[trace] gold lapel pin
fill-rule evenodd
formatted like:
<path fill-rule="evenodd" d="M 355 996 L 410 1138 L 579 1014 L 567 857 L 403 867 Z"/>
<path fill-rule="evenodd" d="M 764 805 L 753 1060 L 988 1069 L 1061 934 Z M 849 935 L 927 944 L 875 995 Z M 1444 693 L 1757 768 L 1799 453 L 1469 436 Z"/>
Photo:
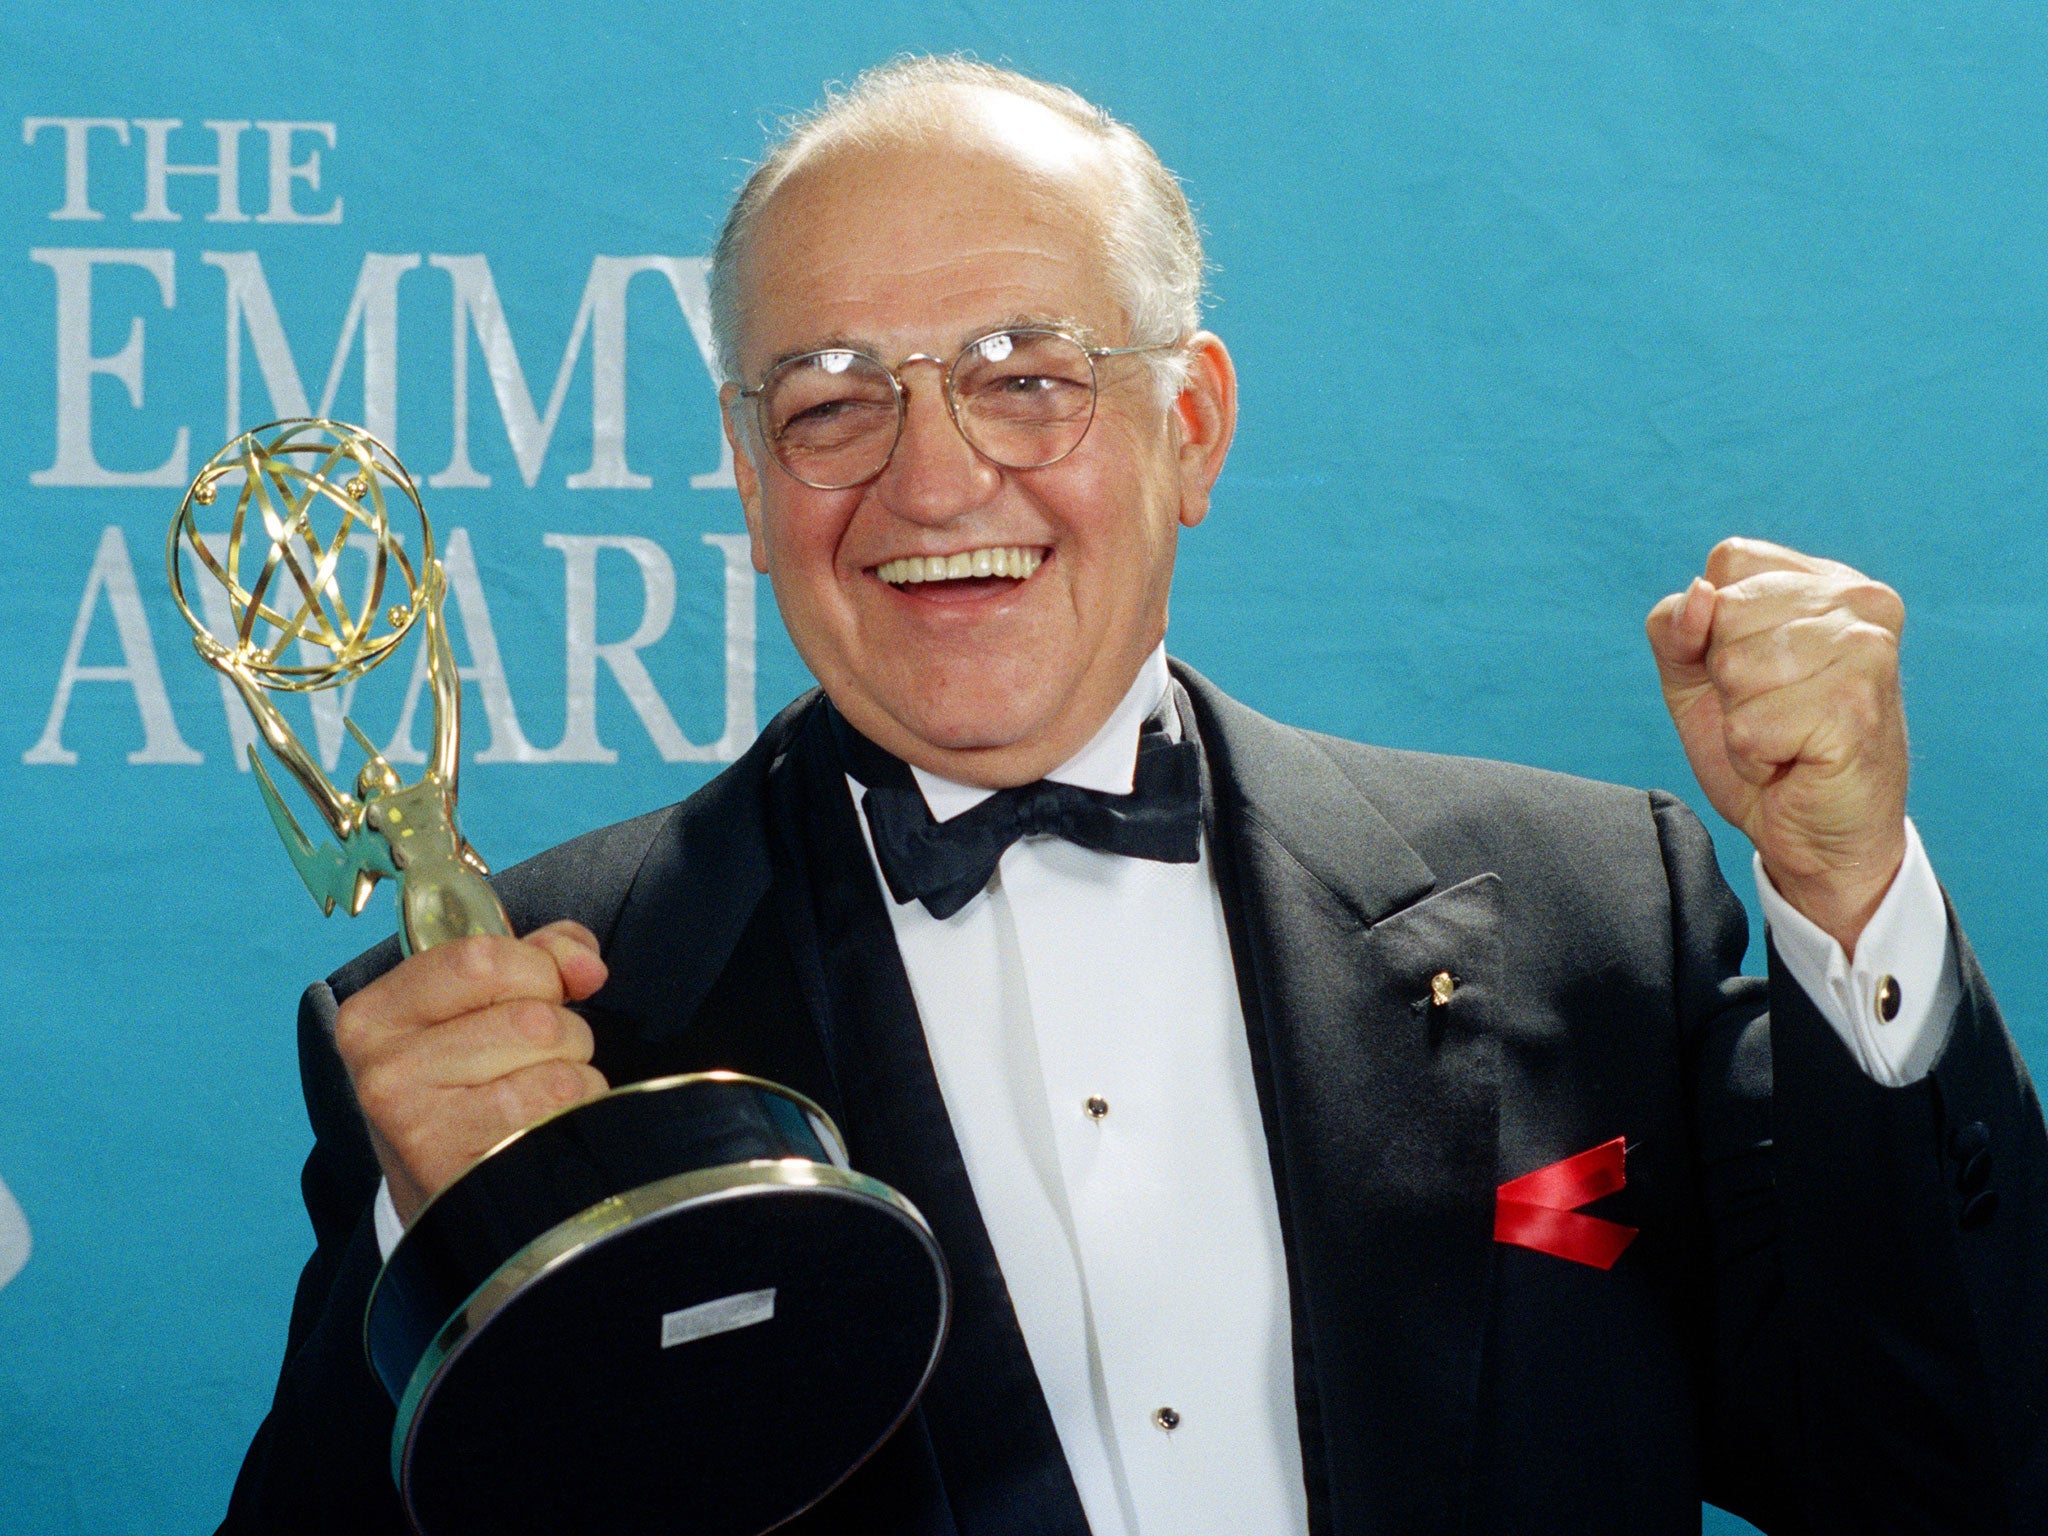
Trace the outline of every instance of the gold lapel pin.
<path fill-rule="evenodd" d="M 1433 1006 L 1439 1008 L 1447 1007 L 1456 989 L 1457 981 L 1449 971 L 1439 971 L 1430 980 L 1430 1001 Z"/>

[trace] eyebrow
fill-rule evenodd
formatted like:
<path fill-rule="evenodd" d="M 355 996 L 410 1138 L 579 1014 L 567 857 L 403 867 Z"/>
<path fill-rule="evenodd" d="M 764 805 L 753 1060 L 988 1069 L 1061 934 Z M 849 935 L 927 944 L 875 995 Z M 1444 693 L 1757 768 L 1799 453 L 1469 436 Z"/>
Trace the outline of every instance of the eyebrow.
<path fill-rule="evenodd" d="M 1014 330 L 1055 330 L 1071 335 L 1085 346 L 1098 345 L 1095 328 L 1070 315 L 1059 315 L 1046 312 L 1017 312 L 991 323 L 980 323 L 966 330 L 954 352 L 983 337 Z M 833 332 L 824 337 L 786 349 L 767 361 L 760 375 L 765 378 L 787 362 L 824 352 L 849 351 L 880 359 L 882 349 L 875 341 L 845 332 Z"/>

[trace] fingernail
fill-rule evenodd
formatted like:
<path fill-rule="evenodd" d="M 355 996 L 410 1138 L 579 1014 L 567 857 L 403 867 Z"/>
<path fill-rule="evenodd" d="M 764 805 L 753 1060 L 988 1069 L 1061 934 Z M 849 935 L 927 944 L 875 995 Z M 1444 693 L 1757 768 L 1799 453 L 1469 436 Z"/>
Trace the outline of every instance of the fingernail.
<path fill-rule="evenodd" d="M 1705 596 L 1713 590 L 1710 584 L 1701 577 L 1696 577 L 1686 590 L 1685 600 L 1680 616 L 1680 624 L 1690 628 L 1697 620 Z"/>

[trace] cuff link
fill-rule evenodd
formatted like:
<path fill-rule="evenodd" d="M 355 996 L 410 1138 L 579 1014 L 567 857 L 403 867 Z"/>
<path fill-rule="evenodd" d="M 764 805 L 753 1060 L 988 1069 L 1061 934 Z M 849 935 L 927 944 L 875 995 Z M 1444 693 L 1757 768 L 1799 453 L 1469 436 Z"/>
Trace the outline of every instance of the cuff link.
<path fill-rule="evenodd" d="M 1880 1022 L 1889 1023 L 1896 1019 L 1902 1006 L 1902 989 L 1894 977 L 1887 974 L 1879 979 L 1874 992 L 1874 1008 Z"/>

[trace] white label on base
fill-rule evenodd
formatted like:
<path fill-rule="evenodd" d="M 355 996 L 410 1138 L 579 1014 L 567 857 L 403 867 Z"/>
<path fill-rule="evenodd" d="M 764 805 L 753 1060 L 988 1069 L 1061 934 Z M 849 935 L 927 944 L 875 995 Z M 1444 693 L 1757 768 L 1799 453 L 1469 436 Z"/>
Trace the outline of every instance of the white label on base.
<path fill-rule="evenodd" d="M 661 1345 L 664 1349 L 719 1334 L 733 1331 L 771 1320 L 775 1311 L 776 1289 L 771 1287 L 727 1296 L 665 1314 L 662 1319 Z"/>

